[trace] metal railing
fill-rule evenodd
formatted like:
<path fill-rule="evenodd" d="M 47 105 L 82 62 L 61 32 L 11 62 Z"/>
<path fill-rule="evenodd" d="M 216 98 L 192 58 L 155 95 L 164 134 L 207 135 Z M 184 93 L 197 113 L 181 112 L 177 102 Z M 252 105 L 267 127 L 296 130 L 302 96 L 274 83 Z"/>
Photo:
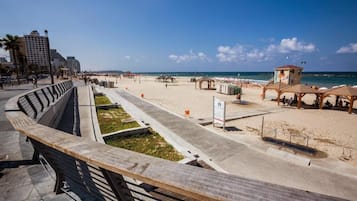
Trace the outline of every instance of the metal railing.
<path fill-rule="evenodd" d="M 48 86 L 34 90 L 19 97 L 18 100 L 18 106 L 22 112 L 23 112 L 28 116 L 34 119 L 36 119 L 40 116 L 42 116 L 40 114 L 44 112 L 45 108 L 46 108 L 50 107 L 51 103 L 53 103 L 66 93 L 69 90 L 73 87 L 73 85 L 72 81 L 66 81 L 57 84 Z"/>
<path fill-rule="evenodd" d="M 27 136 L 30 140 L 36 152 L 45 158 L 56 174 L 55 193 L 61 193 L 64 186 L 67 186 L 83 200 L 262 200 L 340 200 L 333 197 L 249 179 L 192 166 L 173 162 L 153 157 L 91 141 L 37 123 L 38 119 L 42 116 L 73 87 L 73 82 L 69 81 L 34 90 L 22 95 L 10 99 L 6 105 L 6 115 L 16 130 Z"/>

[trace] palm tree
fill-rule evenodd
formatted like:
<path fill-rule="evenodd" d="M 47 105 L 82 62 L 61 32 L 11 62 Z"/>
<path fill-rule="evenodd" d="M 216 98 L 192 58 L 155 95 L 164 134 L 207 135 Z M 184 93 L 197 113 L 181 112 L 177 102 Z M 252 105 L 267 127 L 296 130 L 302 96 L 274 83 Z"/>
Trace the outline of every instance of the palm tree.
<path fill-rule="evenodd" d="M 18 83 L 19 84 L 20 84 L 19 75 L 19 68 L 17 65 L 17 59 L 18 53 L 20 46 L 19 37 L 16 35 L 14 36 L 10 34 L 6 34 L 6 37 L 0 39 L 0 47 L 3 48 L 8 51 L 12 51 L 13 55 L 14 62 L 13 60 L 13 62 L 15 66 L 16 70 L 17 77 Z"/>

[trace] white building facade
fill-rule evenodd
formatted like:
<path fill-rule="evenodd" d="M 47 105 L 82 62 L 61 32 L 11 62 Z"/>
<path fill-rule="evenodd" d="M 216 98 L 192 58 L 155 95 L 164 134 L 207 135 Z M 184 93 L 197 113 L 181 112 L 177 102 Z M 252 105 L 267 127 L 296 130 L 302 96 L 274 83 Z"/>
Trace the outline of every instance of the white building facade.
<path fill-rule="evenodd" d="M 28 35 L 24 35 L 24 39 L 26 54 L 27 64 L 30 65 L 36 65 L 40 67 L 41 68 L 49 68 L 49 51 L 48 46 L 49 48 L 48 40 L 47 36 L 40 36 L 40 35 L 37 31 L 33 31 Z"/>

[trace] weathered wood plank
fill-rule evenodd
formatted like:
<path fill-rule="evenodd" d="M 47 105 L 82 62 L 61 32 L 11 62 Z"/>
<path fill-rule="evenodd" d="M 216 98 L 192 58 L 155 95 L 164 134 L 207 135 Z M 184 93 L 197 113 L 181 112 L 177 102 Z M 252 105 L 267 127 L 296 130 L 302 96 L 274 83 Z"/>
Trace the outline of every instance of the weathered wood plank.
<path fill-rule="evenodd" d="M 256 181 L 218 172 L 181 164 L 152 157 L 126 150 L 109 146 L 84 139 L 76 136 L 68 135 L 60 131 L 38 124 L 34 124 L 18 129 L 23 133 L 29 137 L 37 141 L 71 156 L 110 171 L 137 179 L 154 186 L 159 187 L 200 200 L 254 200 L 258 199 L 279 200 L 293 199 L 296 200 L 338 200 L 338 199 L 323 195 L 303 191 L 258 181 Z"/>

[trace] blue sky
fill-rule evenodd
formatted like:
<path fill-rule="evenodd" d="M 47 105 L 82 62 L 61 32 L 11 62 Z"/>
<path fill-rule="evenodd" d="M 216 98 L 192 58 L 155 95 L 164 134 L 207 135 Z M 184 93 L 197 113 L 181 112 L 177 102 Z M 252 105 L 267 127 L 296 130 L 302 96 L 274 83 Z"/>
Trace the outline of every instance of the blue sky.
<path fill-rule="evenodd" d="M 91 1 L 71 0 L 51 1 L 43 0 L 39 1 L 1 0 L 0 24 L 0 38 L 8 33 L 19 35 L 27 34 L 36 29 L 42 34 L 46 28 L 49 32 L 51 47 L 58 50 L 63 56 L 75 56 L 81 63 L 83 70 L 128 70 L 136 72 L 175 71 L 271 71 L 274 67 L 286 64 L 300 65 L 301 61 L 307 61 L 304 65 L 305 71 L 357 71 L 357 1 L 338 0 L 334 1 L 322 0 L 248 0 L 244 1 L 212 0 L 169 0 Z M 6 54 L 1 49 L 0 56 Z"/>

